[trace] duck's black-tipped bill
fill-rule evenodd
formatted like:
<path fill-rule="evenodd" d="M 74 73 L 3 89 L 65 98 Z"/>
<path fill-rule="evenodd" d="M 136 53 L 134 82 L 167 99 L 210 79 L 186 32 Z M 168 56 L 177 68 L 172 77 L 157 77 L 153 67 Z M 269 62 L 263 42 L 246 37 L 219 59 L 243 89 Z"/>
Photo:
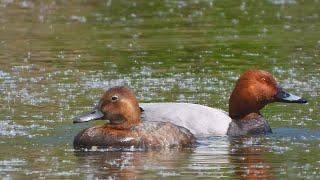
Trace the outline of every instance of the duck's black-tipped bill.
<path fill-rule="evenodd" d="M 76 117 L 75 119 L 74 117 L 73 123 L 79 123 L 86 122 L 94 120 L 96 120 L 100 119 L 104 117 L 104 114 L 99 109 L 95 108 L 96 109 L 92 109 L 94 110 L 88 114 Z"/>
<path fill-rule="evenodd" d="M 284 91 L 282 88 L 278 88 L 277 93 L 275 97 L 275 101 L 278 102 L 295 103 L 305 103 L 309 102 L 307 100 L 303 98 L 289 93 Z"/>

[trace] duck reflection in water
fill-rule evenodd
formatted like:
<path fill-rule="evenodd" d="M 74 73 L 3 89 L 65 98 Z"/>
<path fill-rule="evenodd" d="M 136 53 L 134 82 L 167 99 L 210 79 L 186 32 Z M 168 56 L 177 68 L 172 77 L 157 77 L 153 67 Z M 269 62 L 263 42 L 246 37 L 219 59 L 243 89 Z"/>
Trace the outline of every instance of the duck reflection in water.
<path fill-rule="evenodd" d="M 230 144 L 230 163 L 234 164 L 234 169 L 235 175 L 237 179 L 274 179 L 272 166 L 268 164 L 266 154 L 272 150 L 264 146 L 265 142 L 263 137 L 236 137 L 231 139 Z"/>
<path fill-rule="evenodd" d="M 153 151 L 129 152 L 111 151 L 107 152 L 95 151 L 88 152 L 80 151 L 75 151 L 74 153 L 77 159 L 79 166 L 78 171 L 85 175 L 85 178 L 96 179 L 94 178 L 103 179 L 112 179 L 116 178 L 125 179 L 130 179 L 142 177 L 155 178 L 166 177 L 166 173 L 174 176 L 172 173 L 186 166 L 189 162 L 189 158 L 193 151 L 186 149 L 182 151 L 174 150 Z"/>

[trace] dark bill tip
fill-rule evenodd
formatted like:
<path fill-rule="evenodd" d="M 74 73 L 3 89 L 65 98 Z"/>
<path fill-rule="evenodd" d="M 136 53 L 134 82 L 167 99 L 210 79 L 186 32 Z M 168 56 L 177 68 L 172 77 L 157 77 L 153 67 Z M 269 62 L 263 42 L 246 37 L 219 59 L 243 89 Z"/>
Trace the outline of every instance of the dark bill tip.
<path fill-rule="evenodd" d="M 276 102 L 280 102 L 293 103 L 307 103 L 308 101 L 304 98 L 298 96 L 285 92 L 282 88 L 278 88 L 277 95 L 276 93 L 275 100 Z"/>
<path fill-rule="evenodd" d="M 307 99 L 303 98 L 300 99 L 296 101 L 298 102 L 295 103 L 302 103 L 303 104 L 308 103 Z"/>
<path fill-rule="evenodd" d="M 100 110 L 95 108 L 93 111 L 88 114 L 80 116 L 74 118 L 73 123 L 79 123 L 86 122 L 94 120 L 96 120 L 100 119 L 104 117 L 104 115 Z"/>

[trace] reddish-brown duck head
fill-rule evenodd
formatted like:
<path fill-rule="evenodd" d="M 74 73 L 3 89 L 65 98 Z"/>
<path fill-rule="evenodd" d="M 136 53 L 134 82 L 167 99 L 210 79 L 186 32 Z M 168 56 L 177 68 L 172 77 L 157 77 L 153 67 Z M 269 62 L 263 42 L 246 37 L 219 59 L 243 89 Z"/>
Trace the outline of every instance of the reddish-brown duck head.
<path fill-rule="evenodd" d="M 138 102 L 133 92 L 129 88 L 121 86 L 122 87 L 114 87 L 107 90 L 95 108 L 88 114 L 81 116 L 75 118 L 73 122 L 78 123 L 84 122 L 101 119 L 109 120 L 109 126 L 118 129 L 126 129 L 134 126 L 140 123 L 140 110 Z"/>
<path fill-rule="evenodd" d="M 299 103 L 307 103 L 307 100 L 298 96 L 285 92 L 278 84 L 274 77 L 268 72 L 261 70 L 248 70 L 240 76 L 230 97 L 229 102 L 229 114 L 231 118 L 237 120 L 254 118 L 261 113 L 258 112 L 266 105 L 273 102 Z"/>

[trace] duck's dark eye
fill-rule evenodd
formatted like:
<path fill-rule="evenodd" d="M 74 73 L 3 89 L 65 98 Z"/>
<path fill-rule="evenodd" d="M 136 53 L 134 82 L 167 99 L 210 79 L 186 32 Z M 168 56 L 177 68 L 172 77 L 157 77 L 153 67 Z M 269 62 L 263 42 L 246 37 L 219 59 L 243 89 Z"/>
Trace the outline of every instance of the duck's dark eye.
<path fill-rule="evenodd" d="M 118 96 L 115 95 L 111 97 L 112 102 L 115 102 L 119 99 Z"/>

